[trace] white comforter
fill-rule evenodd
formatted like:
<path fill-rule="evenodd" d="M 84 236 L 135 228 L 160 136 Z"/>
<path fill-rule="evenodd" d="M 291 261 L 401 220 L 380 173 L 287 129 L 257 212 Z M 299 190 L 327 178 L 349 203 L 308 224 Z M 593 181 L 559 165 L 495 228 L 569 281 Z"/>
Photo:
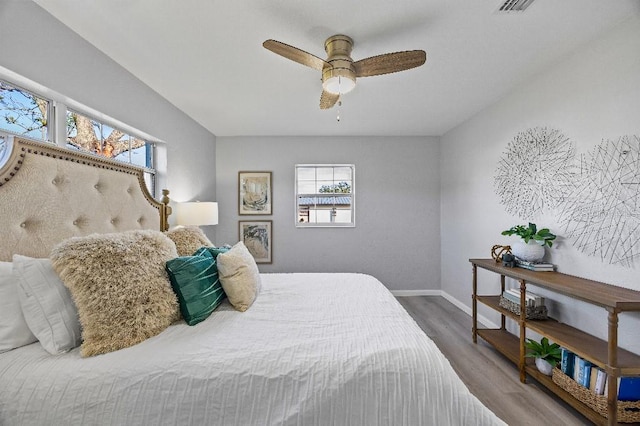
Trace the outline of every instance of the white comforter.
<path fill-rule="evenodd" d="M 48 355 L 38 343 L 0 355 L 0 425 L 367 425 L 485 425 L 504 424 L 469 392 L 443 355 L 379 281 L 367 275 L 351 274 L 262 274 L 263 288 L 254 305 L 244 313 L 236 312 L 226 302 L 205 321 L 191 328 L 183 323 L 174 325 L 159 335 L 133 347 L 83 360 L 77 349 L 59 356 Z"/>

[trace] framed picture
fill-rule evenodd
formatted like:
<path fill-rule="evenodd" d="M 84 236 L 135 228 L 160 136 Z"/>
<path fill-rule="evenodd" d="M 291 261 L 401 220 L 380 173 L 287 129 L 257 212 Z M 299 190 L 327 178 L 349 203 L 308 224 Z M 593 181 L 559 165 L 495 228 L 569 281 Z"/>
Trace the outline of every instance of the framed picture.
<path fill-rule="evenodd" d="M 239 221 L 239 240 L 243 242 L 256 261 L 256 263 L 272 263 L 272 220 L 267 220 L 265 221 Z"/>
<path fill-rule="evenodd" d="M 272 215 L 272 173 L 263 171 L 240 171 L 238 175 L 238 185 L 239 215 Z"/>

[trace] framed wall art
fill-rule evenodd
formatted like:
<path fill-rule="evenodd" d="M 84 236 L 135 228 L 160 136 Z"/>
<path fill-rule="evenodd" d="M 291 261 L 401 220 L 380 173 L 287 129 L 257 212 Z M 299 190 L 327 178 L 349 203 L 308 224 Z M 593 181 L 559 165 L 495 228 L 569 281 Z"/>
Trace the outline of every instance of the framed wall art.
<path fill-rule="evenodd" d="M 243 242 L 256 261 L 256 263 L 272 263 L 272 220 L 267 220 L 265 221 L 239 221 L 239 240 Z"/>
<path fill-rule="evenodd" d="M 239 215 L 272 215 L 272 173 L 264 171 L 240 171 L 238 175 L 238 185 Z"/>

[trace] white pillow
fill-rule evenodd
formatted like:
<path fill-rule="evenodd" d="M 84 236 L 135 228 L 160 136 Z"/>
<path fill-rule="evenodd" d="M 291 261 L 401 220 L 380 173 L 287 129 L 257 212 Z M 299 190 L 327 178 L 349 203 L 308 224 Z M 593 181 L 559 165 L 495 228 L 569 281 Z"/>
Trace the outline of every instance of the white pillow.
<path fill-rule="evenodd" d="M 23 315 L 19 300 L 17 280 L 14 277 L 12 271 L 13 267 L 11 262 L 0 262 L 0 353 L 26 345 L 37 341 L 37 339 L 30 330 Z"/>
<path fill-rule="evenodd" d="M 77 310 L 69 292 L 54 270 L 49 259 L 35 259 L 18 255 L 13 255 L 14 273 L 18 281 L 20 303 L 27 325 L 47 352 L 54 354 L 66 352 L 80 345 L 81 341 L 81 330 Z"/>
<path fill-rule="evenodd" d="M 220 281 L 229 301 L 235 309 L 243 312 L 247 310 L 253 303 L 261 289 L 261 279 L 257 265 L 253 257 L 241 240 L 236 244 L 227 252 L 218 254 L 217 258 L 218 268 Z"/>

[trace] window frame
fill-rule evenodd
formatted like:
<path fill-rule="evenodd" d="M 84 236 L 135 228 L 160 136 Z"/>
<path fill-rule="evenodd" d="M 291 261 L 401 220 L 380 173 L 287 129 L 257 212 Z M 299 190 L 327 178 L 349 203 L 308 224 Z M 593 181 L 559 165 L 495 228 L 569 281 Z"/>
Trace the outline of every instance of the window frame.
<path fill-rule="evenodd" d="M 296 228 L 352 228 L 356 226 L 356 221 L 355 182 L 355 164 L 343 164 L 339 163 L 331 164 L 320 164 L 313 163 L 311 164 L 296 164 L 294 168 L 295 172 L 294 181 L 294 219 Z M 351 220 L 348 222 L 299 222 L 299 198 L 301 195 L 324 196 L 334 197 L 341 193 L 317 193 L 313 194 L 299 193 L 298 189 L 299 181 L 299 168 L 350 168 L 351 174 L 351 186 L 349 194 L 351 199 L 350 202 Z M 318 180 L 316 173 L 315 181 L 317 185 Z M 334 179 L 332 184 L 337 184 Z"/>
<path fill-rule="evenodd" d="M 27 134 L 16 132 L 6 128 L 0 128 L 0 131 L 7 134 L 46 143 L 52 143 L 54 138 L 54 128 L 55 114 L 53 106 L 54 104 L 54 100 L 37 92 L 24 87 L 0 76 L 0 83 L 3 83 L 15 90 L 25 93 L 47 102 L 47 106 L 45 116 L 44 118 L 46 122 L 44 127 L 46 130 L 46 137 L 42 138 L 42 137 L 37 138 Z"/>
<path fill-rule="evenodd" d="M 0 80 L 7 85 L 36 97 L 47 101 L 46 138 L 38 138 L 6 129 L 0 129 L 2 133 L 44 143 L 50 143 L 62 148 L 78 151 L 101 158 L 107 158 L 142 169 L 147 183 L 147 189 L 155 199 L 157 195 L 158 157 L 158 149 L 157 144 L 160 140 L 82 104 L 0 66 Z M 68 111 L 78 113 L 113 129 L 118 129 L 129 136 L 144 140 L 151 147 L 148 156 L 151 162 L 151 167 L 141 166 L 131 161 L 131 156 L 126 160 L 104 156 L 93 152 L 69 147 L 67 143 L 67 135 L 66 120 Z"/>
<path fill-rule="evenodd" d="M 2 139 L 2 143 L 0 151 L 0 170 L 6 164 L 10 157 L 13 149 L 13 140 L 15 136 L 13 134 L 0 129 L 0 139 Z"/>
<path fill-rule="evenodd" d="M 64 146 L 66 149 L 77 150 L 90 154 L 127 164 L 143 169 L 145 173 L 152 175 L 156 175 L 156 153 L 156 143 L 151 141 L 144 137 L 140 136 L 134 132 L 129 131 L 122 129 L 119 125 L 114 125 L 107 121 L 98 118 L 88 113 L 72 108 L 64 107 L 65 119 L 67 119 L 70 112 L 81 115 L 89 119 L 100 127 L 100 137 L 104 140 L 104 135 L 102 132 L 105 126 L 113 130 L 118 130 L 124 133 L 129 139 L 128 160 L 123 160 L 116 157 L 108 157 L 88 151 L 84 151 L 75 147 L 69 147 L 68 137 L 65 136 Z M 151 163 L 151 167 L 138 164 L 133 162 L 131 158 L 131 138 L 137 138 L 142 140 L 151 147 L 151 155 L 148 161 Z M 65 128 L 65 134 L 66 136 L 67 131 Z"/>

